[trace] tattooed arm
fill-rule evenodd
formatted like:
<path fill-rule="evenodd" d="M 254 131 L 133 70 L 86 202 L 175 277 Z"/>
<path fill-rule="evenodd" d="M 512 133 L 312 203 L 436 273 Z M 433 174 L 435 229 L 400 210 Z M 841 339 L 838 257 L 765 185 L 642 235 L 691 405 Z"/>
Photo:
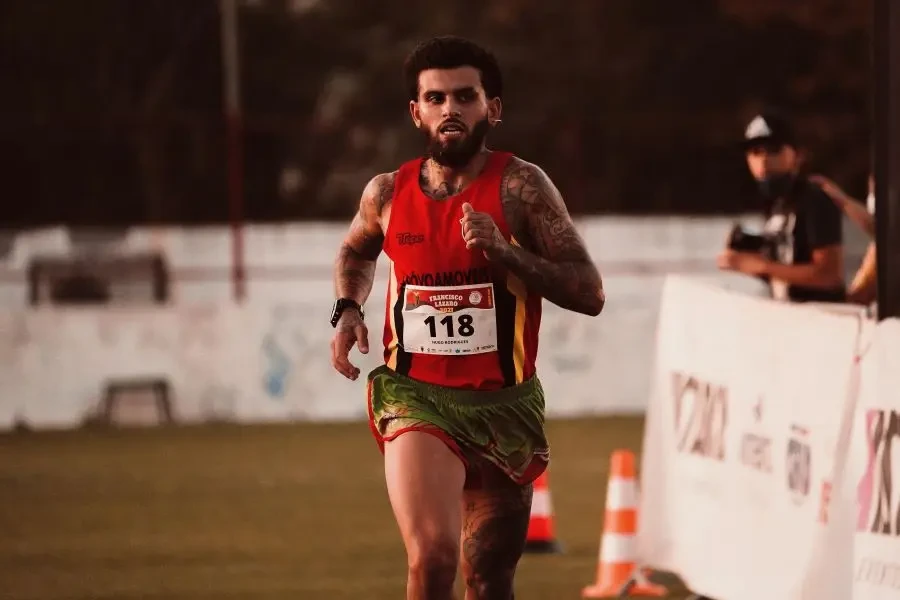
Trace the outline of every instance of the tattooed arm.
<path fill-rule="evenodd" d="M 334 287 L 337 298 L 351 298 L 361 305 L 365 302 L 372 288 L 376 261 L 381 251 L 384 239 L 382 224 L 382 212 L 393 194 L 394 173 L 378 175 L 369 182 L 363 192 L 358 211 L 352 221 L 348 232 L 342 243 L 335 265 L 334 276 Z"/>
<path fill-rule="evenodd" d="M 393 195 L 395 173 L 379 175 L 372 179 L 363 192 L 358 211 L 340 248 L 334 267 L 334 290 L 337 298 L 349 298 L 363 306 L 372 288 L 376 261 L 381 251 L 384 239 L 383 214 Z M 336 326 L 336 331 L 331 343 L 332 364 L 335 369 L 349 379 L 354 380 L 359 376 L 360 370 L 349 362 L 349 351 L 356 343 L 361 353 L 368 353 L 368 332 L 359 311 L 350 309 L 343 312 Z"/>
<path fill-rule="evenodd" d="M 527 287 L 562 308 L 593 316 L 599 315 L 604 305 L 605 299 L 600 275 L 570 217 L 560 193 L 544 172 L 538 166 L 513 158 L 506 170 L 501 185 L 501 197 L 505 216 L 517 244 L 507 243 L 488 215 L 481 215 L 490 221 L 485 232 L 484 225 L 473 224 L 469 247 L 481 247 L 489 258 L 504 265 L 524 282 Z M 481 243 L 476 239 L 483 235 L 490 236 Z"/>

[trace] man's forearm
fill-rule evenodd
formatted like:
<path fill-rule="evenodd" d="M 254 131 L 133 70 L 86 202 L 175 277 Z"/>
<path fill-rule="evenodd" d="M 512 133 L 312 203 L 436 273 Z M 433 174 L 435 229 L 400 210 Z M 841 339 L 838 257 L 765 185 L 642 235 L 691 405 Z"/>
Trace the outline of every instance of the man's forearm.
<path fill-rule="evenodd" d="M 789 284 L 822 289 L 833 289 L 842 285 L 843 281 L 841 274 L 832 272 L 831 269 L 824 269 L 816 264 L 792 265 L 787 265 L 775 262 L 768 262 L 765 274 L 771 278 L 783 281 Z"/>
<path fill-rule="evenodd" d="M 334 285 L 336 298 L 349 298 L 354 300 L 362 307 L 371 292 L 373 284 L 376 262 L 363 255 L 345 243 L 340 250 L 335 264 L 334 277 Z"/>
<path fill-rule="evenodd" d="M 563 262 L 557 263 L 549 261 L 515 245 L 509 245 L 502 250 L 496 260 L 519 278 L 530 289 L 562 308 L 594 316 L 598 315 L 604 306 L 605 300 L 600 276 L 595 266 L 589 262 Z"/>

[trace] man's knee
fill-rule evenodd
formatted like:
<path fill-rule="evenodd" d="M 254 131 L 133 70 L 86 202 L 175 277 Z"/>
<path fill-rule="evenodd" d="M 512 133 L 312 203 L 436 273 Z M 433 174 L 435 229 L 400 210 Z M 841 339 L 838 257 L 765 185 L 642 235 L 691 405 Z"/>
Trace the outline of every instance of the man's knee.
<path fill-rule="evenodd" d="M 449 537 L 422 536 L 414 541 L 408 551 L 408 563 L 410 575 L 420 580 L 427 581 L 429 588 L 440 589 L 447 586 L 452 587 L 457 571 L 459 552 L 458 542 L 454 539 Z"/>

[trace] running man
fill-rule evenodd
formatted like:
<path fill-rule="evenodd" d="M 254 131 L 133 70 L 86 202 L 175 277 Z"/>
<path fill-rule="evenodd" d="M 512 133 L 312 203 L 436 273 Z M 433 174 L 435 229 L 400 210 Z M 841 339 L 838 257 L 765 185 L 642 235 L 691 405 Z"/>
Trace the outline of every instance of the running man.
<path fill-rule="evenodd" d="M 502 76 L 494 55 L 471 41 L 443 36 L 418 45 L 404 64 L 412 122 L 423 133 L 427 145 L 425 157 L 406 162 L 397 171 L 376 176 L 367 185 L 336 261 L 331 364 L 343 376 L 356 381 L 361 371 L 348 360 L 354 343 L 363 354 L 370 349 L 362 308 L 371 290 L 377 258 L 383 249 L 391 261 L 385 317 L 384 364 L 368 374 L 368 406 L 372 431 L 384 456 L 387 489 L 408 557 L 407 600 L 451 600 L 458 566 L 462 567 L 468 600 L 508 600 L 513 598 L 513 577 L 525 543 L 534 481 L 548 466 L 549 449 L 544 430 L 544 395 L 535 370 L 542 297 L 570 311 L 596 316 L 605 302 L 600 275 L 574 226 L 559 191 L 541 169 L 510 154 L 487 150 L 484 139 L 501 118 Z"/>

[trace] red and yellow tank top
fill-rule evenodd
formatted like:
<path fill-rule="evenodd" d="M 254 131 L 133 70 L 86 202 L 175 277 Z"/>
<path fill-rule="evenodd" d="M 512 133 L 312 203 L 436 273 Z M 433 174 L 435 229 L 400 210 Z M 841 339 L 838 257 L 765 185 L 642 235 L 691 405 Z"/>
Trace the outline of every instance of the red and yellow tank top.
<path fill-rule="evenodd" d="M 397 172 L 384 250 L 391 262 L 386 306 L 384 340 L 384 358 L 389 368 L 420 381 L 456 388 L 489 390 L 516 385 L 534 376 L 541 314 L 541 297 L 530 293 L 519 279 L 502 267 L 488 261 L 481 250 L 467 249 L 461 232 L 462 204 L 469 201 L 475 211 L 489 213 L 508 242 L 515 244 L 502 210 L 500 189 L 503 172 L 512 154 L 492 152 L 482 172 L 462 193 L 444 200 L 432 200 L 421 191 L 419 180 L 422 158 L 405 163 Z"/>

